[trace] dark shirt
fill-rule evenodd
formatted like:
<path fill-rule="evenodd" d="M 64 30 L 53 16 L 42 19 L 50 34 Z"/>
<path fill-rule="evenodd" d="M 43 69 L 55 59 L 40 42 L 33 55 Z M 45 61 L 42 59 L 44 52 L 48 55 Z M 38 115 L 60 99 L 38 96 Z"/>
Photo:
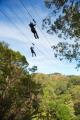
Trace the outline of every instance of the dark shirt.
<path fill-rule="evenodd" d="M 32 47 L 30 47 L 32 53 L 34 53 L 34 48 Z"/>
<path fill-rule="evenodd" d="M 29 24 L 29 25 L 32 31 L 36 30 L 35 29 L 34 26 L 36 25 L 32 23 Z"/>

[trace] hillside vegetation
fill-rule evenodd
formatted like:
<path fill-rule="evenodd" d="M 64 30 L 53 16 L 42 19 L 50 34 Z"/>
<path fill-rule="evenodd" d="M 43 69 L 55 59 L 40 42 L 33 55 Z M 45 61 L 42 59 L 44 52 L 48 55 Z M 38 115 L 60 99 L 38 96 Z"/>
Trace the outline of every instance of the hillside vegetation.
<path fill-rule="evenodd" d="M 43 119 L 46 120 L 46 119 L 49 120 L 80 120 L 80 76 L 66 76 L 56 73 L 54 74 L 49 75 L 43 74 L 34 74 L 33 77 L 34 81 L 35 81 L 40 84 L 41 84 L 43 93 L 42 91 L 40 101 L 41 99 L 40 103 L 40 107 L 39 111 L 41 112 L 41 116 L 43 116 Z"/>
<path fill-rule="evenodd" d="M 16 52 L 10 49 L 7 44 L 3 43 L 0 43 L 0 120 L 80 120 L 80 76 L 69 76 L 61 75 L 60 73 L 50 74 L 38 74 L 40 73 L 29 74 L 29 72 L 27 68 L 29 64 L 28 63 L 25 57 L 18 52 Z"/>

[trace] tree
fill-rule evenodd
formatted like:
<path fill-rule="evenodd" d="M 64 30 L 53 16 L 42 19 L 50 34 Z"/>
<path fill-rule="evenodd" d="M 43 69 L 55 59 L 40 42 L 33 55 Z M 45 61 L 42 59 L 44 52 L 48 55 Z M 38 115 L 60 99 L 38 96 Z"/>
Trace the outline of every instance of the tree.
<path fill-rule="evenodd" d="M 54 51 L 54 56 L 60 59 L 61 60 L 66 59 L 70 61 L 70 62 L 75 61 L 76 61 L 77 67 L 78 69 L 80 66 L 80 40 L 79 42 L 80 38 L 80 1 L 78 0 L 44 0 L 46 7 L 52 10 L 52 11 L 49 16 L 44 19 L 43 22 L 43 28 L 46 28 L 47 29 L 47 33 L 54 34 L 52 33 L 56 33 L 57 34 L 59 38 L 63 38 L 67 41 L 61 42 L 60 41 L 57 45 L 53 45 L 52 47 Z M 53 16 L 53 21 L 51 21 L 51 19 Z"/>
<path fill-rule="evenodd" d="M 28 65 L 29 65 L 25 57 L 18 52 L 16 52 L 10 49 L 6 43 L 2 42 L 0 42 L 0 120 L 31 120 L 33 116 L 33 112 L 34 114 L 35 110 L 37 115 L 37 112 L 33 106 L 33 102 L 35 99 L 35 103 L 38 103 L 38 101 L 36 97 L 34 96 L 38 96 L 39 92 L 41 88 L 40 84 L 35 83 L 35 81 L 33 81 L 31 75 L 30 75 L 28 70 L 27 69 Z M 36 108 L 40 107 L 37 104 Z"/>
<path fill-rule="evenodd" d="M 33 73 L 35 73 L 36 70 L 37 72 L 37 66 L 33 66 L 32 68 L 29 68 L 29 71 Z"/>

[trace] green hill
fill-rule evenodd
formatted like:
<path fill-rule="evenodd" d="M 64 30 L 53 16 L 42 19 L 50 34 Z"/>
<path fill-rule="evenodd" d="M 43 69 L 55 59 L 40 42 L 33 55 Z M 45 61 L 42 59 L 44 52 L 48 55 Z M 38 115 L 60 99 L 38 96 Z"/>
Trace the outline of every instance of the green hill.
<path fill-rule="evenodd" d="M 63 120 L 79 120 L 80 118 L 80 76 L 68 76 L 62 75 L 58 73 L 50 74 L 41 74 L 37 73 L 32 75 L 33 80 L 37 82 L 35 83 L 40 83 L 42 87 L 42 91 L 40 101 L 41 101 L 40 106 L 40 110 L 41 110 L 43 115 L 42 115 L 45 119 L 46 120 L 46 114 L 48 114 L 48 116 L 47 120 L 49 119 L 52 120 L 58 120 L 56 119 Z"/>

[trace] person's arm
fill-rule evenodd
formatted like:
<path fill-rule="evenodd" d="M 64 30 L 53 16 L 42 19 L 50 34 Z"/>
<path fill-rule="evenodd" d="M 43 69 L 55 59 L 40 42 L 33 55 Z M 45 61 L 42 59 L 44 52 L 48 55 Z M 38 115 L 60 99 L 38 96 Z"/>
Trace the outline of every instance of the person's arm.
<path fill-rule="evenodd" d="M 36 26 L 36 22 L 33 18 L 34 26 Z"/>

